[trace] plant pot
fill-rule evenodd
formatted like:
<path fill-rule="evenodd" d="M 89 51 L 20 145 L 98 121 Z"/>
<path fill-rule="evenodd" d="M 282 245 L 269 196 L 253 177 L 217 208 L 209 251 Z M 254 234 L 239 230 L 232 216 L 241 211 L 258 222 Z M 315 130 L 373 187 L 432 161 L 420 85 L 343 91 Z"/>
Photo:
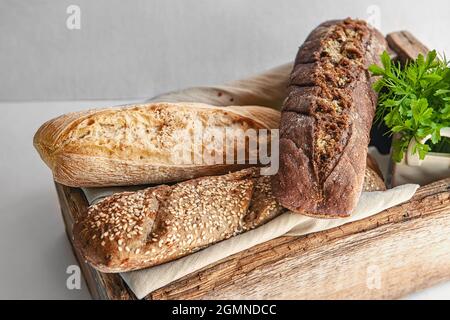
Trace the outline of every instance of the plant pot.
<path fill-rule="evenodd" d="M 423 160 L 420 159 L 418 154 L 413 154 L 414 147 L 417 142 L 413 138 L 409 144 L 408 149 L 404 157 L 400 163 L 393 162 L 392 186 L 396 186 L 408 183 L 415 183 L 423 185 L 442 179 L 450 177 L 450 153 L 443 153 L 429 152 Z M 450 137 L 450 128 L 441 128 L 440 133 L 442 137 Z M 422 144 L 431 139 L 431 134 L 420 141 Z"/>

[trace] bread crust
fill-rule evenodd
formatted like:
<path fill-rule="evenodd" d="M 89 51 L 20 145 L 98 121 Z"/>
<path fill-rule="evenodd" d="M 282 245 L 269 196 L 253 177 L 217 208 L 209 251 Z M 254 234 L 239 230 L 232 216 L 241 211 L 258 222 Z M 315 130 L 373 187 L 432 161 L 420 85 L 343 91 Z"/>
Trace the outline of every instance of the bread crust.
<path fill-rule="evenodd" d="M 288 90 L 288 96 L 284 103 L 280 127 L 280 169 L 272 181 L 274 193 L 283 206 L 297 213 L 329 218 L 349 216 L 356 205 L 363 186 L 369 137 L 376 104 L 376 95 L 371 87 L 373 80 L 367 70 L 368 66 L 379 61 L 379 56 L 387 45 L 382 35 L 362 21 L 348 19 L 344 20 L 325 22 L 315 29 L 300 48 L 297 55 Z"/>
<path fill-rule="evenodd" d="M 238 170 L 250 165 L 219 163 L 212 164 L 191 162 L 186 163 L 178 160 L 174 154 L 175 149 L 191 148 L 178 141 L 181 135 L 190 135 L 191 125 L 195 124 L 205 131 L 222 130 L 270 129 L 277 128 L 280 115 L 278 111 L 268 108 L 255 106 L 233 107 L 218 107 L 196 103 L 152 103 L 146 104 L 84 111 L 66 114 L 45 123 L 35 134 L 34 145 L 45 162 L 52 170 L 56 181 L 62 184 L 75 187 L 90 187 L 156 184 L 181 181 L 201 176 L 216 175 Z M 201 147 L 205 149 L 211 147 L 203 143 Z M 227 150 L 222 150 L 225 159 Z M 236 155 L 236 144 L 233 151 Z"/>
<path fill-rule="evenodd" d="M 269 177 L 259 176 L 259 168 L 250 168 L 225 175 L 197 178 L 170 186 L 163 185 L 138 191 L 115 194 L 90 207 L 84 216 L 74 224 L 74 243 L 88 262 L 102 272 L 124 272 L 152 266 L 176 259 L 212 244 L 251 229 L 268 221 L 282 212 L 283 208 L 276 203 L 275 199 L 271 194 Z"/>
<path fill-rule="evenodd" d="M 124 272 L 153 266 L 174 260 L 218 242 L 260 226 L 286 211 L 276 200 L 272 193 L 269 176 L 260 176 L 258 168 L 250 168 L 225 175 L 199 178 L 179 183 L 171 186 L 163 185 L 134 192 L 118 193 L 104 199 L 100 202 L 89 207 L 87 212 L 75 222 L 73 231 L 75 244 L 85 259 L 94 267 L 103 272 Z M 364 191 L 378 191 L 385 190 L 384 182 L 369 165 L 366 169 Z"/>

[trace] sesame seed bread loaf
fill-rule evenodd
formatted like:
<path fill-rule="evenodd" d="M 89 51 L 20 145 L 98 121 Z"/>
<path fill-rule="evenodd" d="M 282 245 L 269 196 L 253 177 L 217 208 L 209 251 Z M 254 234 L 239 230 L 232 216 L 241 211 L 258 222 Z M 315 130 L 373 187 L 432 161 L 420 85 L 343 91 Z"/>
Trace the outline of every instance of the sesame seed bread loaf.
<path fill-rule="evenodd" d="M 270 178 L 258 176 L 259 169 L 251 168 L 225 175 L 199 178 L 179 183 L 172 186 L 164 185 L 145 189 L 140 191 L 115 194 L 90 207 L 85 217 L 75 222 L 74 229 L 75 244 L 88 262 L 103 272 L 120 272 L 133 270 L 160 264 L 180 257 L 264 223 L 284 210 L 275 201 L 270 192 Z"/>
<path fill-rule="evenodd" d="M 77 187 L 119 186 L 176 182 L 202 176 L 221 174 L 242 169 L 245 165 L 233 163 L 226 165 L 227 150 L 236 155 L 238 146 L 228 149 L 224 145 L 220 150 L 213 138 L 225 132 L 236 135 L 248 129 L 267 129 L 278 128 L 280 116 L 279 111 L 257 106 L 227 107 L 218 107 L 196 103 L 151 103 L 137 105 L 86 111 L 67 114 L 47 122 L 38 130 L 34 138 L 34 144 L 42 158 L 53 171 L 54 179 L 61 184 Z M 207 162 L 204 157 L 206 153 L 212 157 L 220 152 L 223 156 L 223 161 Z M 248 150 L 243 150 L 248 161 Z"/>
<path fill-rule="evenodd" d="M 179 258 L 215 243 L 259 226 L 286 211 L 276 200 L 272 194 L 269 176 L 260 176 L 258 168 L 249 168 L 240 171 L 220 176 L 203 177 L 179 183 L 171 186 L 163 185 L 134 192 L 125 192 L 112 195 L 89 207 L 87 213 L 75 222 L 73 232 L 75 245 L 90 264 L 102 272 L 124 272 L 154 266 Z M 368 166 L 364 187 L 365 191 L 385 190 L 384 183 L 375 171 Z"/>
<path fill-rule="evenodd" d="M 347 19 L 336 21 L 328 21 L 313 30 L 299 50 L 295 62 L 291 75 L 287 98 L 284 102 L 280 125 L 280 168 L 273 180 L 273 188 L 275 196 L 284 207 L 301 214 L 306 212 L 317 217 L 332 218 L 349 216 L 356 205 L 362 189 L 368 144 L 377 98 L 371 87 L 373 81 L 367 69 L 370 64 L 378 63 L 380 54 L 387 48 L 386 40 L 379 32 L 362 21 Z"/>

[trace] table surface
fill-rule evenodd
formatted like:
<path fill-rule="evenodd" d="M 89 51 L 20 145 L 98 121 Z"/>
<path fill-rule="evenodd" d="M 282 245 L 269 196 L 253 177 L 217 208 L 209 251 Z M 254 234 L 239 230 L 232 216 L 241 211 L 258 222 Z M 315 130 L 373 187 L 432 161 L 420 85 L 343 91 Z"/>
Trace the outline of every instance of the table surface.
<path fill-rule="evenodd" d="M 134 101 L 76 101 L 74 102 L 54 102 L 0 103 L 2 114 L 0 121 L 0 172 L 4 186 L 0 196 L 0 212 L 2 219 L 0 226 L 0 251 L 2 255 L 0 266 L 0 272 L 5 275 L 0 288 L 0 299 L 89 299 L 90 295 L 83 281 L 80 289 L 68 290 L 66 283 L 69 276 L 66 269 L 77 264 L 66 237 L 50 170 L 45 166 L 32 146 L 33 135 L 40 125 L 47 120 L 63 113 L 95 107 L 108 106 L 132 102 Z M 450 299 L 450 282 L 407 296 L 406 299 Z"/>

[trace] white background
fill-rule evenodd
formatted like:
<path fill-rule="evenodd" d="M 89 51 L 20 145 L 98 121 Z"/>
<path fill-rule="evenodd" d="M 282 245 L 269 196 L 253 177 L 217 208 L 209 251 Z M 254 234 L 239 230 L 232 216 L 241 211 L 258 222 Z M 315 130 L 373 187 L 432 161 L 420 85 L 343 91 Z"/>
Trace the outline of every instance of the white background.
<path fill-rule="evenodd" d="M 450 52 L 450 39 L 448 35 L 450 23 L 450 1 L 371 0 L 197 0 L 111 0 L 0 0 L 0 100 L 25 100 L 119 99 L 154 96 L 154 94 L 199 84 L 218 83 L 242 77 L 293 60 L 298 47 L 310 31 L 324 20 L 348 17 L 371 18 L 378 16 L 382 31 L 387 32 L 407 29 L 436 50 Z M 81 10 L 81 30 L 68 30 L 66 26 L 66 8 L 71 4 L 77 4 Z"/>
<path fill-rule="evenodd" d="M 158 93 L 194 85 L 219 83 L 251 74 L 292 60 L 308 32 L 323 20 L 350 16 L 370 19 L 371 5 L 377 5 L 380 10 L 381 29 L 384 33 L 407 28 L 431 48 L 450 53 L 450 39 L 447 34 L 450 26 L 450 1 L 413 2 L 409 1 L 270 1 L 266 0 L 174 1 L 0 1 L 0 174 L 2 185 L 0 195 L 0 273 L 2 277 L 0 288 L 0 298 L 48 298 L 61 299 L 90 298 L 84 283 L 81 290 L 66 290 L 66 267 L 76 263 L 66 238 L 51 175 L 32 147 L 32 135 L 43 122 L 62 113 L 94 107 L 113 105 L 152 96 Z M 81 30 L 67 30 L 66 25 L 66 7 L 75 3 L 81 7 Z M 416 298 L 450 298 L 450 283 L 410 296 Z"/>

